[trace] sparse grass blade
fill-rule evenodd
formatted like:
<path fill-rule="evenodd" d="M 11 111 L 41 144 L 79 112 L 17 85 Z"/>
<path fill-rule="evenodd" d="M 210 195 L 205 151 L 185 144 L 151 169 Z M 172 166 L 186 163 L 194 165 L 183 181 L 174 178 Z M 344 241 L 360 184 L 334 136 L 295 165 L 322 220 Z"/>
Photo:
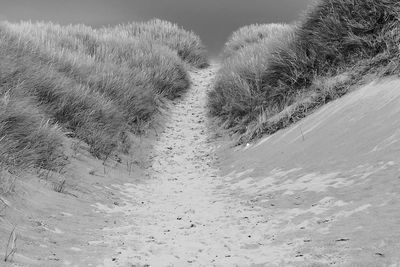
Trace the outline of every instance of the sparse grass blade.
<path fill-rule="evenodd" d="M 13 257 L 17 250 L 17 240 L 16 227 L 14 227 L 9 236 L 5 251 L 4 262 L 11 262 Z"/>

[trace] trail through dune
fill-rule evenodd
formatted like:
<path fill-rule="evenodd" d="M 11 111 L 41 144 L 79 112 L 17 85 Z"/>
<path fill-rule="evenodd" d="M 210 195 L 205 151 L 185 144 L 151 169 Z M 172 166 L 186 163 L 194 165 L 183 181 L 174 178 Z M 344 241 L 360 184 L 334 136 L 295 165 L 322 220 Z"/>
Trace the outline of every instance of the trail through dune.
<path fill-rule="evenodd" d="M 48 190 L 33 178 L 18 184 L 27 194 L 6 211 L 18 227 L 18 250 L 10 266 L 232 266 L 400 266 L 400 224 L 400 190 L 400 138 L 398 132 L 400 125 L 400 80 L 396 77 L 372 82 L 321 108 L 300 122 L 250 145 L 231 148 L 224 141 L 213 138 L 207 122 L 207 92 L 211 87 L 218 66 L 214 65 L 207 69 L 191 71 L 193 85 L 182 98 L 171 103 L 163 130 L 155 139 L 152 134 L 136 144 L 141 151 L 126 158 L 103 163 L 90 156 L 85 146 L 79 147 L 71 160 L 69 184 L 64 194 Z M 142 166 L 132 170 L 130 162 Z M 7 234 L 13 229 L 3 228 Z"/>
<path fill-rule="evenodd" d="M 222 179 L 217 176 L 218 171 L 212 167 L 215 158 L 213 141 L 209 139 L 206 118 L 206 95 L 218 66 L 213 65 L 210 69 L 192 71 L 193 87 L 182 99 L 175 102 L 168 122 L 164 131 L 157 140 L 153 155 L 153 164 L 148 173 L 148 181 L 145 185 L 127 184 L 120 188 L 125 197 L 125 204 L 112 210 L 102 207 L 105 212 L 122 212 L 126 220 L 123 227 L 104 229 L 106 238 L 113 247 L 118 247 L 114 258 L 104 260 L 104 266 L 139 266 L 147 264 L 151 266 L 186 266 L 190 264 L 196 266 L 247 265 L 263 263 L 281 259 L 283 253 L 282 248 L 271 249 L 265 247 L 263 222 L 267 221 L 266 215 L 253 206 L 241 203 L 239 199 L 232 199 L 229 192 L 222 185 Z"/>
<path fill-rule="evenodd" d="M 398 228 L 399 213 L 393 211 L 399 204 L 398 198 L 399 184 L 397 177 L 400 169 L 395 144 L 389 150 L 381 138 L 387 135 L 391 145 L 399 142 L 393 133 L 400 123 L 397 115 L 389 118 L 385 114 L 398 114 L 398 80 L 382 81 L 378 84 L 371 83 L 322 108 L 301 122 L 264 139 L 257 144 L 232 149 L 217 146 L 224 143 L 211 138 L 207 122 L 206 99 L 218 66 L 214 65 L 208 69 L 192 71 L 193 86 L 183 98 L 173 103 L 165 128 L 156 141 L 152 154 L 152 165 L 140 182 L 113 186 L 123 196 L 124 202 L 112 208 L 102 205 L 95 206 L 97 210 L 115 218 L 118 222 L 115 226 L 102 229 L 103 237 L 100 242 L 104 247 L 113 248 L 113 255 L 101 260 L 100 266 L 304 266 L 308 264 L 346 266 L 398 266 L 391 264 L 400 262 L 398 254 L 400 232 Z M 370 101 L 379 105 L 380 113 L 373 110 Z M 297 127 L 303 127 L 306 137 L 302 139 Z M 380 98 L 373 97 L 378 86 Z"/>
<path fill-rule="evenodd" d="M 207 122 L 207 92 L 211 87 L 218 65 L 213 65 L 207 69 L 191 71 L 192 87 L 182 98 L 172 102 L 162 131 L 136 144 L 138 150 L 134 157 L 108 161 L 105 165 L 91 156 L 84 145 L 71 158 L 69 185 L 64 195 L 46 189 L 34 179 L 17 185 L 30 190 L 19 203 L 6 211 L 18 225 L 18 249 L 11 266 L 256 266 L 399 266 L 400 230 L 398 226 L 400 203 L 400 161 L 398 155 L 400 149 L 399 126 L 400 81 L 396 78 L 373 82 L 323 107 L 300 122 L 250 145 L 231 148 L 223 139 L 216 140 Z M 141 165 L 132 170 L 131 164 Z M 23 221 L 26 212 L 29 216 Z"/>

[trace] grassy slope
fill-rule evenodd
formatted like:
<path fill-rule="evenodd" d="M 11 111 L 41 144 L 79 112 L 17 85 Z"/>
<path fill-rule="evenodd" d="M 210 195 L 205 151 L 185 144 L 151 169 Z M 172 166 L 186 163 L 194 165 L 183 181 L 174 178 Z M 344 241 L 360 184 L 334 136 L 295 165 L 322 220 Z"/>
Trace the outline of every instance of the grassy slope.
<path fill-rule="evenodd" d="M 223 85 L 228 82 L 225 76 L 220 76 L 213 91 L 210 95 L 210 103 L 211 113 L 225 122 L 225 126 L 242 135 L 242 140 L 246 141 L 266 133 L 272 133 L 302 118 L 321 105 L 344 94 L 356 83 L 362 80 L 367 73 L 392 74 L 398 72 L 397 61 L 399 54 L 399 26 L 400 7 L 397 1 L 391 0 L 386 1 L 370 0 L 364 1 L 342 0 L 338 1 L 328 0 L 321 0 L 311 7 L 300 23 L 295 28 L 292 32 L 276 37 L 273 42 L 267 42 L 265 46 L 261 46 L 257 53 L 263 50 L 268 51 L 265 55 L 261 65 L 256 61 L 251 65 L 251 69 L 261 69 L 260 73 L 257 78 L 243 79 L 243 70 L 235 72 L 239 81 L 245 86 L 238 86 L 238 90 L 247 92 L 254 99 L 258 100 L 255 104 L 247 105 L 245 101 L 240 102 L 241 96 L 232 98 L 231 87 Z M 230 64 L 229 68 L 237 67 Z"/>
<path fill-rule="evenodd" d="M 188 66 L 204 66 L 206 59 L 200 40 L 195 35 L 167 22 L 154 21 L 147 23 L 141 23 L 139 27 L 152 29 L 157 28 L 162 35 L 162 39 L 153 32 L 149 32 L 145 37 L 132 34 L 120 27 L 97 30 L 82 25 L 70 26 L 61 26 L 48 23 L 33 24 L 29 23 L 11 24 L 5 22 L 0 25 L 0 95 L 2 103 L 0 110 L 0 170 L 4 173 L 9 173 L 21 168 L 36 167 L 57 170 L 67 163 L 63 150 L 66 134 L 80 139 L 88 144 L 93 155 L 104 160 L 114 153 L 127 152 L 130 146 L 129 133 L 140 134 L 144 133 L 164 105 L 165 100 L 177 98 L 189 87 Z M 180 57 L 179 42 L 174 48 L 173 43 L 186 40 L 191 46 L 185 48 L 200 56 Z M 4 183 L 0 180 L 0 190 L 6 191 Z"/>

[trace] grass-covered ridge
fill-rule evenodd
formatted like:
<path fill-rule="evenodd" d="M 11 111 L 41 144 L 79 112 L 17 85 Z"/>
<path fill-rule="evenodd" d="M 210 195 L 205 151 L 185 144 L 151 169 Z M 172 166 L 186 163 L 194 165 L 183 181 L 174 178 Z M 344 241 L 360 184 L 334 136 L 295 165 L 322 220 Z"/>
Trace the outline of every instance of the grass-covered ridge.
<path fill-rule="evenodd" d="M 230 57 L 243 48 L 256 44 L 268 39 L 275 38 L 279 35 L 288 30 L 290 26 L 283 24 L 254 24 L 246 26 L 240 28 L 231 35 L 229 39 L 226 43 L 224 48 L 223 53 L 224 58 Z"/>
<path fill-rule="evenodd" d="M 103 28 L 102 32 L 110 33 L 114 35 L 122 37 L 127 36 L 135 37 L 141 39 L 145 39 L 165 45 L 174 51 L 176 51 L 183 60 L 197 67 L 202 68 L 208 66 L 207 52 L 199 37 L 193 32 L 185 30 L 177 25 L 169 22 L 156 19 L 145 23 L 134 23 L 119 25 L 112 29 L 108 28 Z"/>
<path fill-rule="evenodd" d="M 11 24 L 4 21 L 0 25 L 0 170 L 10 170 L 16 167 L 36 167 L 52 169 L 66 162 L 63 153 L 66 135 L 80 139 L 89 145 L 91 153 L 97 157 L 105 159 L 113 153 L 125 152 L 129 150 L 129 133 L 142 134 L 152 123 L 156 116 L 164 106 L 165 101 L 178 97 L 187 90 L 190 84 L 187 68 L 203 66 L 207 63 L 202 44 L 197 36 L 170 23 L 157 20 L 146 23 L 137 24 L 139 28 L 157 29 L 162 38 L 152 33 L 144 35 L 132 34 L 125 29 L 129 26 L 97 29 L 82 25 L 61 26 L 49 23 L 27 23 Z M 129 27 L 136 27 L 133 22 Z"/>
<path fill-rule="evenodd" d="M 242 139 L 247 140 L 266 133 L 272 133 L 302 118 L 321 105 L 346 93 L 352 85 L 360 81 L 367 73 L 376 72 L 383 74 L 398 73 L 400 17 L 400 6 L 397 0 L 381 0 L 322 0 L 315 3 L 292 30 L 284 34 L 279 34 L 256 47 L 243 48 L 226 60 L 213 90 L 210 94 L 210 113 L 223 121 L 226 127 L 242 135 Z M 223 74 L 229 72 L 228 69 L 234 69 L 237 82 L 236 91 L 229 85 L 231 77 Z M 239 57 L 245 48 L 247 55 L 232 63 L 232 57 Z M 243 62 L 245 57 L 258 59 L 244 66 Z M 248 75 L 257 69 L 257 76 Z M 255 100 L 249 103 L 245 98 Z"/>

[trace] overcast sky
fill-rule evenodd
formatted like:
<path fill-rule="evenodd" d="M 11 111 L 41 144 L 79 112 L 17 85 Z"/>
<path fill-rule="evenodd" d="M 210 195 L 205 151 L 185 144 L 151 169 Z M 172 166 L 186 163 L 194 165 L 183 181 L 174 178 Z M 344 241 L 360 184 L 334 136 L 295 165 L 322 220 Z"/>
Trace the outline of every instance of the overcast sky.
<path fill-rule="evenodd" d="M 158 18 L 176 22 L 185 28 L 190 29 L 198 33 L 212 54 L 218 53 L 231 32 L 241 26 L 254 23 L 287 22 L 291 22 L 298 19 L 300 14 L 309 4 L 313 0 L 0 0 L 0 19 L 12 21 L 29 20 L 35 21 L 40 20 L 57 22 L 62 24 L 77 23 L 83 23 L 96 26 L 122 23 L 132 21 L 140 21 Z"/>

